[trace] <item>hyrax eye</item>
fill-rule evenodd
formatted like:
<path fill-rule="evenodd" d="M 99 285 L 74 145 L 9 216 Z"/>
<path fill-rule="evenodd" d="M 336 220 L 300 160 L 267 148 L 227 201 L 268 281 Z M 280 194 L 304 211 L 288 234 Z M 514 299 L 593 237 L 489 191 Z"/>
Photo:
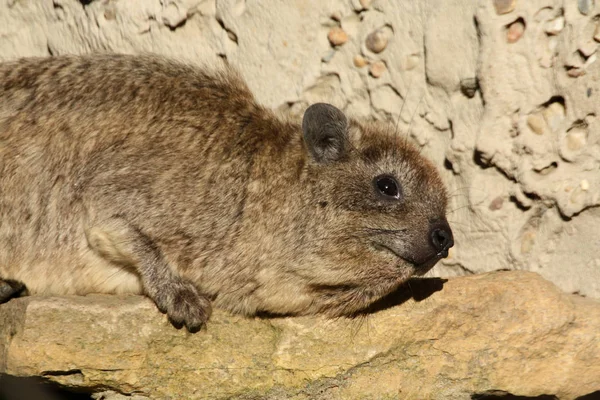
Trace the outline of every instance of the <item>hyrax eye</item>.
<path fill-rule="evenodd" d="M 374 184 L 377 192 L 380 196 L 388 200 L 395 200 L 400 199 L 401 195 L 401 189 L 399 184 L 396 179 L 392 176 L 388 175 L 377 176 L 374 180 Z"/>

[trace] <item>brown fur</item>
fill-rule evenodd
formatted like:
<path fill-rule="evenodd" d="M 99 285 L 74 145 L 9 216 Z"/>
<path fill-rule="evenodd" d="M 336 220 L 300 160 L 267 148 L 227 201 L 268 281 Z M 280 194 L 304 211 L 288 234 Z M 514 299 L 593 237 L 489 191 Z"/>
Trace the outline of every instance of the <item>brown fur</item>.
<path fill-rule="evenodd" d="M 432 223 L 445 226 L 446 193 L 435 168 L 389 128 L 366 122 L 334 120 L 345 137 L 343 142 L 323 142 L 335 157 L 316 159 L 299 123 L 278 116 L 257 104 L 238 74 L 228 69 L 212 72 L 151 56 L 94 55 L 28 59 L 0 64 L 0 280 L 6 291 L 21 281 L 31 294 L 145 293 L 176 323 L 196 330 L 209 316 L 212 305 L 249 316 L 259 313 L 296 315 L 322 313 L 333 316 L 352 315 L 398 287 L 412 275 L 426 271 L 445 255 L 432 250 L 430 235 Z M 382 173 L 394 175 L 402 186 L 402 200 L 389 202 L 377 197 L 373 179 Z M 330 129 L 319 118 L 339 118 L 322 112 L 313 122 L 316 129 Z"/>

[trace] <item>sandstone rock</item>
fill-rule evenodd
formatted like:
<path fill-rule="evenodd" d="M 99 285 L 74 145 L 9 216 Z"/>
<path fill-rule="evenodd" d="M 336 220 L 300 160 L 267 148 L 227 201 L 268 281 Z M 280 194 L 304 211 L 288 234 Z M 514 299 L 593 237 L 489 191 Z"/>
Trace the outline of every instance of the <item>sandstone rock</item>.
<path fill-rule="evenodd" d="M 177 2 L 170 2 L 165 4 L 162 13 L 162 22 L 167 26 L 172 29 L 176 28 L 183 24 L 187 19 L 187 10 L 180 8 Z"/>
<path fill-rule="evenodd" d="M 550 35 L 558 35 L 563 29 L 565 24 L 565 20 L 563 16 L 559 16 L 561 17 L 556 18 L 553 20 L 549 21 L 546 23 L 545 32 L 549 34 Z"/>
<path fill-rule="evenodd" d="M 564 105 L 559 101 L 554 101 L 545 107 L 542 113 L 548 125 L 551 130 L 556 131 L 561 127 L 566 115 L 566 111 Z"/>
<path fill-rule="evenodd" d="M 498 210 L 500 210 L 502 207 L 504 202 L 504 198 L 500 196 L 497 196 L 489 205 L 489 209 L 493 211 Z"/>
<path fill-rule="evenodd" d="M 548 128 L 546 121 L 541 115 L 537 114 L 532 114 L 527 117 L 527 123 L 530 129 L 535 133 L 539 135 L 543 135 Z"/>
<path fill-rule="evenodd" d="M 366 41 L 366 47 L 372 52 L 377 54 L 383 51 L 386 47 L 388 42 L 388 38 L 384 30 L 379 29 L 373 32 L 367 36 Z"/>
<path fill-rule="evenodd" d="M 600 42 L 600 25 L 596 25 L 594 32 L 594 34 L 593 39 L 598 42 Z"/>
<path fill-rule="evenodd" d="M 580 126 L 576 126 L 568 131 L 563 139 L 560 144 L 560 156 L 564 159 L 571 162 L 576 161 L 578 157 L 585 148 L 587 144 L 588 138 L 588 132 L 586 128 Z"/>
<path fill-rule="evenodd" d="M 408 71 L 412 70 L 418 65 L 420 60 L 419 56 L 415 54 L 412 54 L 407 56 L 402 60 L 401 67 L 403 70 Z"/>
<path fill-rule="evenodd" d="M 587 15 L 591 12 L 594 7 L 594 0 L 578 0 L 578 8 L 582 15 Z"/>
<path fill-rule="evenodd" d="M 567 136 L 567 141 L 569 150 L 579 150 L 585 146 L 587 138 L 587 133 L 584 129 L 578 128 L 580 129 L 575 129 L 569 132 Z"/>
<path fill-rule="evenodd" d="M 102 51 L 132 53 L 153 52 L 195 63 L 212 65 L 224 59 L 239 69 L 262 105 L 300 112 L 300 106 L 315 100 L 333 102 L 353 115 L 394 121 L 404 103 L 401 125 L 440 169 L 451 193 L 450 218 L 457 238 L 452 260 L 442 261 L 432 273 L 443 276 L 463 275 L 465 271 L 484 272 L 499 268 L 536 271 L 566 291 L 600 298 L 600 270 L 595 239 L 600 225 L 600 120 L 587 120 L 598 113 L 600 70 L 591 40 L 600 42 L 596 1 L 542 0 L 444 0 L 395 1 L 347 0 L 312 1 L 302 0 L 246 1 L 238 0 L 30 1 L 0 1 L 0 59 Z M 529 129 L 527 118 L 560 98 L 566 111 L 556 126 L 537 136 Z M 393 33 L 381 59 L 366 48 L 365 37 L 383 27 L 393 27 Z M 356 54 L 385 61 L 386 69 L 379 79 L 371 79 L 367 66 L 360 70 L 353 62 Z M 538 221 L 537 239 L 527 254 L 520 253 L 522 234 L 530 229 L 531 221 Z M 515 44 L 507 43 L 507 26 L 522 17 L 527 29 Z M 346 43 L 333 49 L 327 35 L 332 25 L 340 25 L 349 37 Z M 587 122 L 585 138 L 566 135 L 582 121 Z M 490 210 L 489 204 L 498 196 L 505 199 L 502 209 Z M 464 85 L 464 80 L 477 77 L 477 85 Z M 546 169 L 559 157 L 566 161 Z M 589 190 L 581 190 L 582 180 L 589 182 Z M 451 159 L 451 171 L 442 166 Z"/>
<path fill-rule="evenodd" d="M 370 74 L 375 78 L 380 78 L 386 70 L 387 69 L 386 64 L 382 61 L 377 61 L 373 63 L 372 63 L 369 70 Z"/>
<path fill-rule="evenodd" d="M 510 24 L 507 30 L 507 42 L 510 43 L 515 43 L 521 38 L 525 31 L 525 26 L 524 22 L 520 19 Z"/>
<path fill-rule="evenodd" d="M 585 179 L 580 182 L 580 186 L 583 191 L 588 191 L 590 189 L 590 185 L 588 180 Z"/>
<path fill-rule="evenodd" d="M 361 68 L 367 65 L 368 63 L 368 61 L 361 55 L 357 55 L 353 58 L 353 62 L 356 67 Z"/>
<path fill-rule="evenodd" d="M 461 92 L 466 96 L 469 98 L 473 98 L 478 88 L 478 83 L 476 78 L 465 78 L 460 81 Z"/>
<path fill-rule="evenodd" d="M 329 49 L 323 56 L 320 60 L 326 63 L 330 62 L 333 57 L 335 56 L 336 52 L 336 50 L 334 49 Z"/>
<path fill-rule="evenodd" d="M 580 51 L 576 51 L 572 53 L 566 59 L 566 63 L 564 64 L 568 67 L 579 68 L 583 67 L 585 62 L 585 59 Z"/>
<path fill-rule="evenodd" d="M 340 27 L 332 27 L 328 34 L 328 39 L 332 45 L 337 46 L 343 45 L 343 44 L 347 42 L 348 38 L 348 36 L 344 30 Z"/>
<path fill-rule="evenodd" d="M 364 9 L 368 9 L 371 4 L 372 0 L 359 0 L 360 4 L 363 8 Z"/>
<path fill-rule="evenodd" d="M 598 44 L 594 41 L 590 40 L 584 44 L 579 48 L 579 50 L 583 56 L 587 58 L 591 56 L 595 53 L 596 53 Z"/>
<path fill-rule="evenodd" d="M 582 68 L 572 67 L 574 68 L 571 68 L 567 69 L 567 74 L 569 77 L 576 78 L 580 77 L 586 74 L 586 71 Z"/>
<path fill-rule="evenodd" d="M 494 5 L 497 14 L 506 14 L 513 11 L 515 7 L 516 3 L 516 0 L 494 0 Z"/>
<path fill-rule="evenodd" d="M 253 398 L 336 399 L 392 398 L 413 399 L 471 399 L 474 395 L 496 390 L 524 396 L 555 395 L 560 399 L 570 399 L 600 390 L 600 302 L 565 294 L 537 274 L 525 272 L 498 272 L 447 280 L 431 279 L 415 281 L 411 284 L 413 299 L 356 320 L 328 320 L 321 317 L 270 319 L 249 319 L 217 311 L 207 329 L 195 334 L 175 330 L 148 299 L 136 296 L 34 297 L 17 299 L 0 306 L 0 373 L 21 376 L 42 376 L 67 387 L 101 392 L 106 390 L 156 399 L 174 398 L 197 399 Z M 410 298 L 409 292 L 399 291 L 389 302 L 400 303 Z"/>
<path fill-rule="evenodd" d="M 597 60 L 597 55 L 595 52 L 589 56 L 586 60 L 584 67 L 587 68 Z"/>

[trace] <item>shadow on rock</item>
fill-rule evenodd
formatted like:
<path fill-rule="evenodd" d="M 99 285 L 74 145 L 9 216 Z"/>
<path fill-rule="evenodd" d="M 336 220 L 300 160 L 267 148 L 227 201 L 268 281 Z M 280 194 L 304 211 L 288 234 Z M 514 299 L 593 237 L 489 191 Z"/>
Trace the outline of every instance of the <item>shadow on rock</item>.
<path fill-rule="evenodd" d="M 361 317 L 396 306 L 400 305 L 411 299 L 417 302 L 427 299 L 434 293 L 442 290 L 443 286 L 447 279 L 437 278 L 414 278 L 409 280 L 403 285 L 393 292 L 377 301 L 367 308 L 348 317 L 352 318 Z M 262 319 L 271 319 L 292 317 L 294 315 L 276 314 L 265 312 L 260 312 L 255 315 Z"/>
<path fill-rule="evenodd" d="M 87 400 L 92 398 L 89 393 L 83 393 L 80 391 L 72 391 L 59 385 L 38 377 L 18 377 L 2 374 L 0 374 L 0 400 L 23 400 L 27 399 L 38 400 Z"/>
<path fill-rule="evenodd" d="M 444 285 L 447 281 L 447 279 L 439 278 L 414 278 L 409 280 L 395 291 L 377 301 L 366 309 L 356 314 L 356 316 L 362 316 L 380 311 L 403 304 L 407 301 L 412 299 L 417 302 L 423 301 L 435 293 L 442 290 Z"/>

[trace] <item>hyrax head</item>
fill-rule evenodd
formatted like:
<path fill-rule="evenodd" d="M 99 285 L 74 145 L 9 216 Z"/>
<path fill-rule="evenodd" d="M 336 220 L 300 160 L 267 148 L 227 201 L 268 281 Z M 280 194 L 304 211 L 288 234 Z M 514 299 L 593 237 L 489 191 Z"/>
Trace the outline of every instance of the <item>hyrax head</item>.
<path fill-rule="evenodd" d="M 434 166 L 403 138 L 397 136 L 393 130 L 374 123 L 361 123 L 347 119 L 341 111 L 331 105 L 320 103 L 311 106 L 306 110 L 302 124 L 305 145 L 309 160 L 309 175 L 313 179 L 315 208 L 319 222 L 312 250 L 315 262 L 310 286 L 315 298 L 314 306 L 331 315 L 353 315 L 395 289 L 413 275 L 422 275 L 448 254 L 448 250 L 453 246 L 453 235 L 446 219 L 447 196 L 445 188 Z"/>

